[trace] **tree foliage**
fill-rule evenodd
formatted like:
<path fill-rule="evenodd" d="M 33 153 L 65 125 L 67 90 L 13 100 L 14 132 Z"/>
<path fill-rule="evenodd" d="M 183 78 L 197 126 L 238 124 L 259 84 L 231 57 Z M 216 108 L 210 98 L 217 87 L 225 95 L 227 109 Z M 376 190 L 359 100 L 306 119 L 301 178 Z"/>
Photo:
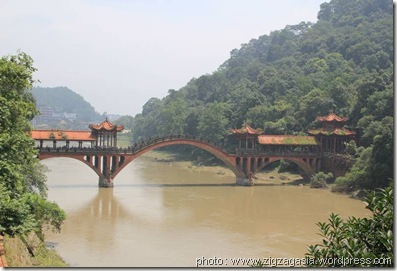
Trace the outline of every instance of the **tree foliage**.
<path fill-rule="evenodd" d="M 35 70 L 32 58 L 24 53 L 20 52 L 16 55 L 7 56 L 0 59 L 0 233 L 6 233 L 11 234 L 22 233 L 32 230 L 40 231 L 43 224 L 48 222 L 58 229 L 65 216 L 62 210 L 54 203 L 46 202 L 47 189 L 45 182 L 44 168 L 35 157 L 37 152 L 34 148 L 34 142 L 27 133 L 30 129 L 29 121 L 37 114 L 34 99 L 30 91 L 33 83 L 32 75 Z"/>
<path fill-rule="evenodd" d="M 362 182 L 369 183 L 376 187 L 385 185 L 385 181 L 392 177 L 391 171 L 393 156 L 390 151 L 390 118 L 394 117 L 393 91 L 393 3 L 389 0 L 332 0 L 321 5 L 316 23 L 303 22 L 296 25 L 290 25 L 242 44 L 241 48 L 232 50 L 228 59 L 215 72 L 191 79 L 185 86 L 178 90 L 170 90 L 167 96 L 162 99 L 152 98 L 145 105 L 141 114 L 135 116 L 133 126 L 133 140 L 150 137 L 156 134 L 169 134 L 177 132 L 199 136 L 208 136 L 218 139 L 221 131 L 240 127 L 244 123 L 249 123 L 256 128 L 261 128 L 268 134 L 303 134 L 315 125 L 315 118 L 333 111 L 337 114 L 349 117 L 349 126 L 357 131 L 360 136 L 359 145 L 372 151 L 368 172 Z M 210 118 L 207 113 L 217 107 L 220 111 Z M 366 155 L 362 150 L 357 156 Z M 379 152 L 380 148 L 385 148 L 386 152 Z"/>
<path fill-rule="evenodd" d="M 360 218 L 350 217 L 345 221 L 335 214 L 331 214 L 328 222 L 319 222 L 320 234 L 323 238 L 322 243 L 308 246 L 308 266 L 315 267 L 388 267 L 394 266 L 393 247 L 394 236 L 393 232 L 394 228 L 393 216 L 394 212 L 394 201 L 393 188 L 389 187 L 379 192 L 372 191 L 365 200 L 367 207 L 372 213 L 372 217 L 368 218 Z"/>
<path fill-rule="evenodd" d="M 334 176 L 333 175 L 331 172 L 327 173 L 321 172 L 321 171 L 317 173 L 310 178 L 310 187 L 313 188 L 324 188 L 328 187 L 328 183 L 332 180 Z"/>

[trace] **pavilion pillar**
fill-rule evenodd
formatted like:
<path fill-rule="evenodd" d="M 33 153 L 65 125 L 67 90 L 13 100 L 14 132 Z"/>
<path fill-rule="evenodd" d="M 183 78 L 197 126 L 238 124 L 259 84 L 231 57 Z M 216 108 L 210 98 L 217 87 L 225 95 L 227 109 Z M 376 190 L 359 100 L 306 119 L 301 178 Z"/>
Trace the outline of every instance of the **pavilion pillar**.
<path fill-rule="evenodd" d="M 43 140 L 40 140 L 40 149 L 44 148 L 43 147 Z"/>
<path fill-rule="evenodd" d="M 66 142 L 66 148 L 69 148 L 70 141 L 68 139 Z"/>
<path fill-rule="evenodd" d="M 56 140 L 53 140 L 53 148 L 55 149 L 57 144 L 55 143 L 57 143 Z"/>
<path fill-rule="evenodd" d="M 334 145 L 333 148 L 335 154 L 336 152 L 336 137 L 334 137 L 333 144 Z"/>
<path fill-rule="evenodd" d="M 111 162 L 112 156 L 107 156 L 106 163 L 106 171 L 110 176 L 111 170 Z"/>
<path fill-rule="evenodd" d="M 247 164 L 246 168 L 247 172 L 246 173 L 247 175 L 251 173 L 251 157 L 248 157 L 247 160 Z"/>

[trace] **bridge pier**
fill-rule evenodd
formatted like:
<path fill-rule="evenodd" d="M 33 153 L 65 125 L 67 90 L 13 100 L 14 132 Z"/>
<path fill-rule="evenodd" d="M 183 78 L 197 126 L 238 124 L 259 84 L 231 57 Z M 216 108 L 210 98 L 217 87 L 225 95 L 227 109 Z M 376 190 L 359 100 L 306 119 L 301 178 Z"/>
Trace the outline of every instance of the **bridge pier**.
<path fill-rule="evenodd" d="M 106 188 L 113 188 L 114 184 L 113 185 L 113 181 L 110 177 L 109 180 L 106 178 L 102 176 L 100 176 L 98 182 L 99 187 Z"/>
<path fill-rule="evenodd" d="M 253 184 L 252 180 L 246 177 L 240 177 L 236 176 L 236 185 L 241 186 L 252 186 Z"/>

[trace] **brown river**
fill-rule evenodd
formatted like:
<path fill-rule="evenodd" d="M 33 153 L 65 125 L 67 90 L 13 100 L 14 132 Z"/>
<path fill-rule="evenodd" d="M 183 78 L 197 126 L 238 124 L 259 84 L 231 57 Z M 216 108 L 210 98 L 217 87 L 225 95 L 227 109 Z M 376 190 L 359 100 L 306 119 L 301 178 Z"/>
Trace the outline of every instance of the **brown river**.
<path fill-rule="evenodd" d="M 262 258 L 270 259 L 279 258 L 303 258 L 309 244 L 319 243 L 321 239 L 316 222 L 326 221 L 332 212 L 340 214 L 344 218 L 351 216 L 363 217 L 370 215 L 363 202 L 327 191 L 298 186 L 261 184 L 250 187 L 234 186 L 236 178 L 211 172 L 197 171 L 179 166 L 174 163 L 156 162 L 153 158 L 142 156 L 134 161 L 123 170 L 114 181 L 114 188 L 98 188 L 98 176 L 84 164 L 76 160 L 64 158 L 55 158 L 42 161 L 50 170 L 48 175 L 49 200 L 57 202 L 68 214 L 60 234 L 48 233 L 47 240 L 72 267 L 193 267 L 199 264 L 214 267 L 223 267 L 242 266 L 242 260 Z"/>

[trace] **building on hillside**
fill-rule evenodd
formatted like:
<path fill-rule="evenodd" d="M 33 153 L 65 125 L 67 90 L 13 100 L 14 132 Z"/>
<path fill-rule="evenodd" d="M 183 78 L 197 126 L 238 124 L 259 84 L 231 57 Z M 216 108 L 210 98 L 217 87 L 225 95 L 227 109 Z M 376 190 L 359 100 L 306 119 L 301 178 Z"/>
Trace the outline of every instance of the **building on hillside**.
<path fill-rule="evenodd" d="M 42 123 L 44 121 L 48 121 L 52 119 L 53 117 L 53 108 L 48 106 L 42 106 L 39 108 L 40 116 L 39 114 L 39 119 Z"/>
<path fill-rule="evenodd" d="M 77 114 L 75 113 L 68 113 L 64 112 L 63 114 L 63 118 L 69 120 L 69 121 L 73 121 L 76 120 L 77 116 Z"/>

